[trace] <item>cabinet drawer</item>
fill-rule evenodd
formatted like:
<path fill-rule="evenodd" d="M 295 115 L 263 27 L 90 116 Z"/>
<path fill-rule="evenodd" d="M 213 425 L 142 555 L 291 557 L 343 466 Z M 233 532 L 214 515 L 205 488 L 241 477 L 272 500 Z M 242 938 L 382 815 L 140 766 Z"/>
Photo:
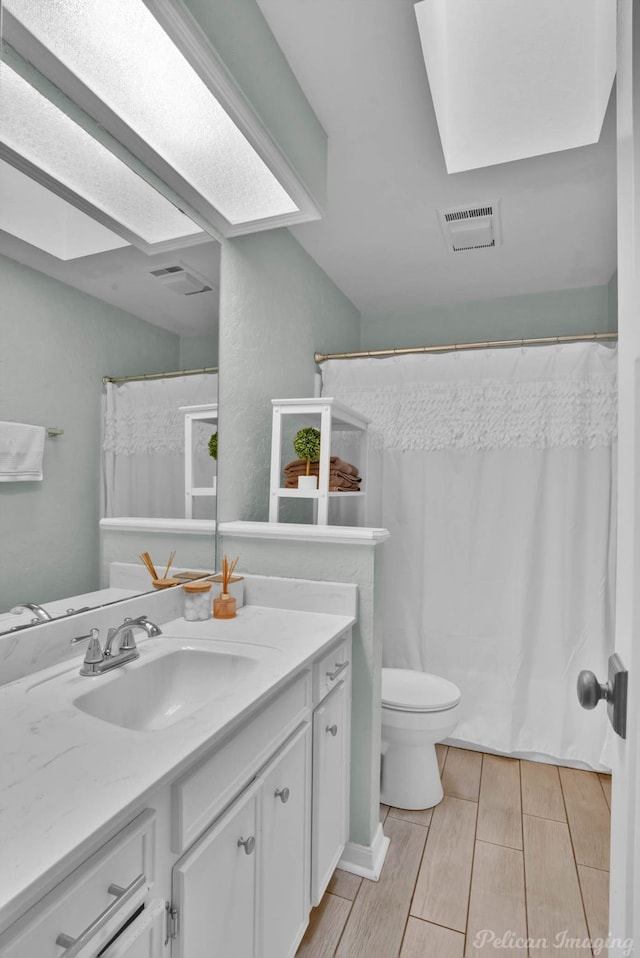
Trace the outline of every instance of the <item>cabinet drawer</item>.
<path fill-rule="evenodd" d="M 189 772 L 172 786 L 172 851 L 179 854 L 185 849 L 202 833 L 248 782 L 305 717 L 310 709 L 310 673 L 305 672 L 283 691 L 255 717 L 194 770 Z"/>
<path fill-rule="evenodd" d="M 3 958 L 60 958 L 66 954 L 86 958 L 96 954 L 144 900 L 154 879 L 155 857 L 155 812 L 146 810 L 98 851 L 77 868 L 59 885 L 25 914 L 0 940 L 0 953 Z M 76 940 L 78 944 L 66 948 L 56 942 L 60 934 Z"/>
<path fill-rule="evenodd" d="M 319 703 L 341 680 L 348 679 L 351 656 L 351 635 L 349 631 L 345 637 L 319 660 L 314 665 L 314 686 L 313 690 L 314 704 Z"/>

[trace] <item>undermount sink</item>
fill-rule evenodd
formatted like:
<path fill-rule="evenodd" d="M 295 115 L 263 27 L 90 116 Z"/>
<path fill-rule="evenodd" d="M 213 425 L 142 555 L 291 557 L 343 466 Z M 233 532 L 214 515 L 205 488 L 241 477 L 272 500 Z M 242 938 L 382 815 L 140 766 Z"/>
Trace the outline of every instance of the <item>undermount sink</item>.
<path fill-rule="evenodd" d="M 111 673 L 91 679 L 91 689 L 77 697 L 73 703 L 80 710 L 96 718 L 129 729 L 143 731 L 164 729 L 177 723 L 209 701 L 233 691 L 236 686 L 257 668 L 260 659 L 213 648 L 183 646 L 167 650 L 153 658 L 141 659 L 117 669 Z"/>

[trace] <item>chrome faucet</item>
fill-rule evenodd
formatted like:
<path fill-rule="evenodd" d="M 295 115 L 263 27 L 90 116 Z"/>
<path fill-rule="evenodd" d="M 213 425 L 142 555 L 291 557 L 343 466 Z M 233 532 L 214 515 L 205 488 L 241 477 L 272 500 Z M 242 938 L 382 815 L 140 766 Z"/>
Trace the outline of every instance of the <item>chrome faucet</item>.
<path fill-rule="evenodd" d="M 137 628 L 150 637 L 162 634 L 159 627 L 147 619 L 144 614 L 135 619 L 128 618 L 118 627 L 109 629 L 104 649 L 100 645 L 98 629 L 91 629 L 91 637 L 80 673 L 82 675 L 97 675 L 139 658 L 139 652 L 136 646 L 134 632 Z M 112 651 L 117 640 L 117 652 Z"/>
<path fill-rule="evenodd" d="M 35 617 L 31 622 L 39 622 L 52 620 L 53 616 L 47 611 L 39 605 L 34 603 L 21 603 L 10 609 L 11 614 L 21 614 L 25 610 L 33 612 Z"/>

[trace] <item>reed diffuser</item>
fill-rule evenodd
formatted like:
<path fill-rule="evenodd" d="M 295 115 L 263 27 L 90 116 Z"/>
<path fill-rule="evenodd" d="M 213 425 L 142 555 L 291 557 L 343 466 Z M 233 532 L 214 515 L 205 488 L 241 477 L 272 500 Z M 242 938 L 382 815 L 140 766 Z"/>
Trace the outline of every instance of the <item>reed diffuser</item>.
<path fill-rule="evenodd" d="M 213 614 L 214 618 L 231 618 L 236 616 L 236 598 L 228 593 L 229 583 L 240 557 L 236 557 L 230 564 L 226 554 L 223 558 L 221 573 L 222 579 L 222 590 L 219 596 L 214 599 L 213 608 Z"/>
<path fill-rule="evenodd" d="M 159 589 L 167 588 L 179 584 L 179 580 L 169 577 L 169 571 L 175 558 L 175 549 L 170 554 L 163 577 L 159 577 L 150 555 L 148 551 L 143 553 L 139 556 L 152 578 L 152 584 L 154 588 Z"/>

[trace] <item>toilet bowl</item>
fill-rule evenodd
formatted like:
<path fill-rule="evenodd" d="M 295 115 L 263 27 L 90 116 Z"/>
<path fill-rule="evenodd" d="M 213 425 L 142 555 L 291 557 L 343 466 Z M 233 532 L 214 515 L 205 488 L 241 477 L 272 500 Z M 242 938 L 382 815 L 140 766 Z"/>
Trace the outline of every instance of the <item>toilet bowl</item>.
<path fill-rule="evenodd" d="M 382 732 L 381 801 L 387 805 L 407 809 L 420 809 L 432 807 L 442 800 L 443 792 L 434 744 L 450 735 L 458 722 L 460 710 L 460 690 L 452 682 L 437 676 L 415 670 L 382 668 Z"/>

